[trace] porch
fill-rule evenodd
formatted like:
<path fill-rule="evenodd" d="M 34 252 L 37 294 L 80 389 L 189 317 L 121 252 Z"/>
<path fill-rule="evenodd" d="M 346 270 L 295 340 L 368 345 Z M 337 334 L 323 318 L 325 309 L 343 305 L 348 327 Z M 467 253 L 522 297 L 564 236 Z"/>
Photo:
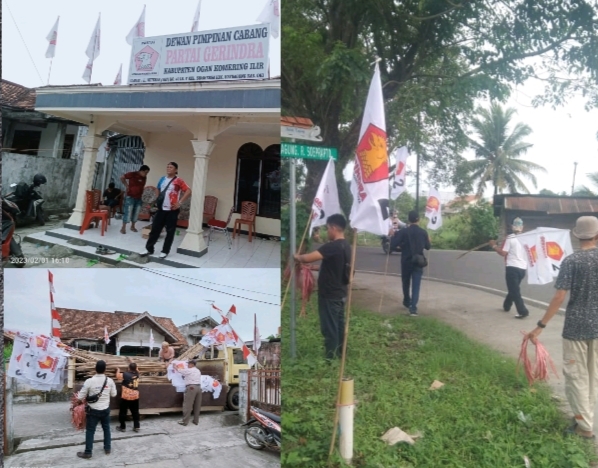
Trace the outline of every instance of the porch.
<path fill-rule="evenodd" d="M 157 258 L 166 234 L 162 233 L 156 245 L 155 254 L 147 257 L 148 263 L 141 263 L 133 260 L 145 247 L 146 240 L 142 236 L 142 229 L 151 223 L 147 221 L 137 221 L 137 233 L 129 231 L 124 235 L 120 233 L 122 222 L 113 218 L 103 237 L 99 228 L 87 229 L 82 236 L 77 230 L 62 227 L 27 235 L 24 240 L 30 242 L 49 245 L 60 245 L 74 250 L 77 255 L 109 264 L 140 268 L 149 267 L 154 268 L 167 267 L 190 268 L 280 268 L 280 241 L 267 237 L 254 237 L 249 243 L 247 233 L 243 232 L 233 240 L 230 250 L 225 236 L 222 232 L 214 232 L 205 255 L 198 257 L 182 254 L 177 252 L 186 234 L 187 229 L 177 228 L 171 252 L 166 259 Z M 96 248 L 101 245 L 116 253 L 109 255 L 97 255 Z M 207 247 L 209 230 L 205 229 L 202 233 L 202 239 Z"/>

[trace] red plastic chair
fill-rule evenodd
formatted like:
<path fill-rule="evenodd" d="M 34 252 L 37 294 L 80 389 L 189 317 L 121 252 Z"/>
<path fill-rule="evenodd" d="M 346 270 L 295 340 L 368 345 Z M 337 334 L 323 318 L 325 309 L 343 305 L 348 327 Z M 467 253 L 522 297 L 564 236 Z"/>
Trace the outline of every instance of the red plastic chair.
<path fill-rule="evenodd" d="M 89 226 L 92 221 L 101 221 L 101 235 L 104 236 L 104 232 L 106 229 L 109 218 L 109 212 L 106 210 L 100 210 L 96 207 L 99 205 L 99 200 L 95 191 L 91 190 L 86 190 L 86 209 L 82 226 L 81 227 L 80 234 L 82 235 Z"/>
<path fill-rule="evenodd" d="M 214 196 L 205 195 L 204 201 L 203 216 L 208 217 L 208 221 L 215 217 L 216 210 L 218 202 L 218 198 Z"/>
<path fill-rule="evenodd" d="M 246 201 L 242 202 L 241 217 L 236 219 L 234 224 L 233 237 L 234 240 L 237 229 L 241 230 L 241 224 L 248 224 L 249 242 L 252 242 L 252 235 L 255 230 L 255 220 L 257 209 L 257 204 L 253 202 Z"/>
<path fill-rule="evenodd" d="M 228 218 L 226 221 L 218 220 L 214 218 L 207 222 L 210 229 L 208 237 L 208 246 L 210 242 L 211 236 L 213 231 L 217 231 L 224 232 L 226 238 L 230 249 L 231 249 L 232 245 L 232 241 L 229 233 L 227 228 L 232 218 L 234 211 L 234 205 L 230 210 Z"/>

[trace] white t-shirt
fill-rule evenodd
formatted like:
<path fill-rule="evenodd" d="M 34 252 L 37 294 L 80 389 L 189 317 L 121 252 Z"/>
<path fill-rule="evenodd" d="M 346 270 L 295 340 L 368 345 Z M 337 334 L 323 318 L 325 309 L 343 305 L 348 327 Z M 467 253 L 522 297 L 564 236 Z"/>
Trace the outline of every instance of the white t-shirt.
<path fill-rule="evenodd" d="M 506 259 L 506 266 L 514 267 L 522 269 L 527 269 L 528 264 L 527 261 L 527 255 L 524 248 L 514 234 L 510 234 L 507 238 L 501 250 L 508 252 Z"/>
<path fill-rule="evenodd" d="M 78 399 L 82 400 L 86 398 L 88 394 L 94 395 L 100 392 L 106 378 L 105 374 L 97 374 L 86 380 L 82 388 L 78 394 Z M 99 410 L 104 410 L 110 407 L 110 397 L 114 397 L 118 394 L 113 379 L 108 377 L 107 381 L 101 396 L 96 403 L 89 403 L 89 405 L 92 409 Z"/>

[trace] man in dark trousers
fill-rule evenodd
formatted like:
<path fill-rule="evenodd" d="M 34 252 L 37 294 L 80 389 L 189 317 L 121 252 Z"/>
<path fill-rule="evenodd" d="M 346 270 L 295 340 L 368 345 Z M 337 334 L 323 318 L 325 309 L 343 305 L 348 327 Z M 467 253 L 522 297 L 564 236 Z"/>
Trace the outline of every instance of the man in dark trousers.
<path fill-rule="evenodd" d="M 526 274 L 527 268 L 527 256 L 524 248 L 516 237 L 519 234 L 523 231 L 523 221 L 519 218 L 515 218 L 512 225 L 513 234 L 509 235 L 500 248 L 493 239 L 489 241 L 489 245 L 501 256 L 506 258 L 506 282 L 508 293 L 503 303 L 503 311 L 509 312 L 514 302 L 517 312 L 515 318 L 522 319 L 530 315 L 521 295 L 520 285 Z"/>
<path fill-rule="evenodd" d="M 178 164 L 174 162 L 170 162 L 167 166 L 167 175 L 160 179 L 157 187 L 160 192 L 157 202 L 158 210 L 153 219 L 152 226 L 145 251 L 140 254 L 144 256 L 154 253 L 154 247 L 164 227 L 166 227 L 166 236 L 160 257 L 165 258 L 169 253 L 173 242 L 181 204 L 191 196 L 191 189 L 182 179 L 177 176 L 178 170 Z M 162 203 L 159 202 L 162 197 Z"/>
<path fill-rule="evenodd" d="M 427 231 L 419 226 L 419 214 L 415 211 L 411 211 L 408 215 L 409 227 L 399 230 L 396 241 L 401 250 L 401 273 L 403 293 L 403 304 L 409 311 L 411 316 L 417 316 L 417 309 L 423 272 L 423 267 L 419 266 L 414 262 L 417 255 L 422 256 L 424 249 L 430 250 L 431 246 L 430 240 Z"/>
<path fill-rule="evenodd" d="M 318 277 L 318 304 L 321 328 L 324 339 L 326 359 L 330 360 L 341 357 L 345 325 L 345 315 L 344 308 L 347 295 L 347 286 L 349 282 L 351 255 L 350 247 L 344 237 L 344 231 L 346 227 L 346 221 L 343 215 L 335 214 L 327 218 L 326 228 L 329 242 L 323 245 L 317 250 L 310 253 L 301 255 L 295 254 L 295 260 L 306 264 L 322 260 Z"/>

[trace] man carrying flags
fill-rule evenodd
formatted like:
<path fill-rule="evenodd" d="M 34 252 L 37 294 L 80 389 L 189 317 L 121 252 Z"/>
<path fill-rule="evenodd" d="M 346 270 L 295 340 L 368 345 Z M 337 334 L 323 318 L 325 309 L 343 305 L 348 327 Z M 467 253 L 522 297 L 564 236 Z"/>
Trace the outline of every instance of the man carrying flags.
<path fill-rule="evenodd" d="M 322 261 L 318 277 L 318 303 L 321 331 L 324 337 L 326 359 L 330 360 L 341 357 L 345 327 L 344 308 L 350 276 L 351 252 L 350 247 L 343 236 L 346 226 L 346 219 L 340 214 L 335 214 L 327 218 L 326 224 L 329 242 L 321 246 L 318 250 L 302 255 L 295 254 L 295 259 L 300 262 L 307 263 Z"/>
<path fill-rule="evenodd" d="M 502 247 L 498 246 L 495 240 L 489 240 L 489 246 L 500 255 L 506 259 L 506 281 L 508 293 L 503 303 L 503 311 L 509 312 L 513 304 L 515 304 L 517 311 L 515 318 L 522 319 L 528 316 L 529 312 L 524 303 L 520 289 L 520 284 L 525 277 L 528 266 L 527 257 L 525 250 L 516 236 L 523 231 L 523 221 L 519 218 L 515 218 L 512 225 L 513 234 L 509 235 L 505 241 Z"/>

